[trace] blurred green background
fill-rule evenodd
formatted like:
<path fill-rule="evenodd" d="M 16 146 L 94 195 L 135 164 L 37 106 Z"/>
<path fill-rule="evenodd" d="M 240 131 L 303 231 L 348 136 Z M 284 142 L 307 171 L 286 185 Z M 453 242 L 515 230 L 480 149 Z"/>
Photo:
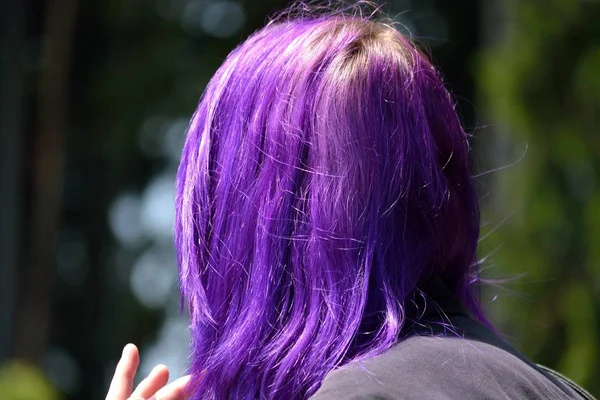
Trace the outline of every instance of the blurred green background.
<path fill-rule="evenodd" d="M 102 399 L 123 345 L 131 341 L 141 346 L 143 374 L 158 362 L 166 363 L 177 376 L 186 367 L 187 322 L 180 314 L 175 261 L 171 244 L 173 181 L 186 124 L 207 81 L 233 47 L 265 22 L 268 15 L 288 4 L 278 0 L 26 0 L 0 3 L 0 399 Z M 484 291 L 484 302 L 498 328 L 526 355 L 564 373 L 600 396 L 600 271 L 600 2 L 592 0 L 390 0 L 382 7 L 432 55 L 456 97 L 461 118 L 472 136 L 474 167 L 483 209 L 480 257 L 484 276 L 493 279 Z"/>

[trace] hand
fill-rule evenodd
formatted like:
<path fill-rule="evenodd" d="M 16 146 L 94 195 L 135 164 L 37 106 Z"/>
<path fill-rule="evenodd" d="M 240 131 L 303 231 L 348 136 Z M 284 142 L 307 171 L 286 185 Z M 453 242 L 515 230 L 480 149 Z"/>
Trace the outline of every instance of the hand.
<path fill-rule="evenodd" d="M 150 373 L 137 387 L 132 393 L 134 379 L 139 363 L 139 353 L 136 345 L 128 344 L 124 349 L 121 359 L 119 361 L 107 395 L 106 400 L 185 400 L 185 389 L 189 380 L 190 376 L 185 376 L 167 385 L 169 374 L 167 367 L 163 365 L 156 366 Z"/>

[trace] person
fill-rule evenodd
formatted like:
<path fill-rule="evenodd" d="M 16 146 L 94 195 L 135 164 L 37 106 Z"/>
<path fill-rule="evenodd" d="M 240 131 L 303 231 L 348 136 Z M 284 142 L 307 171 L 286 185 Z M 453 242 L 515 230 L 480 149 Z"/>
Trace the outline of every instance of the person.
<path fill-rule="evenodd" d="M 480 282 L 476 252 L 480 224 L 478 200 L 469 171 L 469 143 L 443 79 L 422 51 L 388 22 L 342 11 L 323 14 L 295 13 L 277 19 L 255 33 L 230 54 L 209 83 L 190 123 L 177 177 L 175 237 L 182 293 L 189 307 L 192 338 L 190 376 L 167 386 L 165 367 L 159 367 L 131 394 L 138 353 L 130 346 L 118 366 L 108 400 L 132 398 L 181 399 L 580 399 L 592 396 L 558 374 L 534 364 L 502 340 L 486 316 L 478 297 Z"/>

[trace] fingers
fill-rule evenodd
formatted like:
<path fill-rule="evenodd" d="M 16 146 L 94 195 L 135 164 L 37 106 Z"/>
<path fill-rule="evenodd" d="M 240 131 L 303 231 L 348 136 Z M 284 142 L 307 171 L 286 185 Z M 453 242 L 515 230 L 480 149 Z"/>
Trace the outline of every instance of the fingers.
<path fill-rule="evenodd" d="M 184 400 L 186 386 L 189 380 L 189 376 L 181 378 L 166 386 L 169 376 L 169 372 L 166 366 L 162 365 L 156 366 L 145 379 L 141 382 L 132 394 L 134 378 L 139 364 L 139 353 L 137 347 L 129 343 L 124 349 L 121 358 L 118 363 L 107 395 L 106 400 L 145 399 L 150 398 L 164 400 Z"/>
<path fill-rule="evenodd" d="M 187 392 L 185 390 L 189 381 L 192 376 L 188 375 L 178 379 L 159 390 L 154 396 L 153 396 L 148 400 L 185 400 Z"/>
<path fill-rule="evenodd" d="M 131 398 L 139 398 L 146 399 L 155 394 L 158 390 L 162 388 L 167 384 L 169 377 L 169 372 L 167 367 L 163 365 L 159 365 L 155 367 L 150 373 L 137 387 L 131 396 Z"/>
<path fill-rule="evenodd" d="M 119 400 L 126 399 L 131 393 L 133 386 L 133 382 L 139 363 L 139 353 L 137 347 L 131 344 L 127 344 L 124 349 L 121 358 L 118 363 L 107 395 L 106 400 Z"/>

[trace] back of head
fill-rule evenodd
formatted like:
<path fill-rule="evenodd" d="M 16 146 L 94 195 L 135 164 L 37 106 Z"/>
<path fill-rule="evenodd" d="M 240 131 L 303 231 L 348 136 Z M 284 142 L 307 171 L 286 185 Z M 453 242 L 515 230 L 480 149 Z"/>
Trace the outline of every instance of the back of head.
<path fill-rule="evenodd" d="M 479 229 L 478 205 L 468 172 L 468 142 L 454 109 L 454 104 L 441 79 L 426 57 L 391 25 L 358 16 L 335 14 L 296 17 L 274 22 L 259 30 L 230 54 L 208 85 L 190 125 L 177 180 L 176 244 L 180 267 L 182 291 L 188 302 L 191 315 L 194 384 L 202 398 L 271 399 L 306 398 L 317 389 L 326 373 L 348 362 L 381 353 L 397 342 L 404 326 L 406 304 L 422 282 L 439 276 L 477 318 L 484 319 L 472 287 L 478 280 L 475 253 Z"/>

